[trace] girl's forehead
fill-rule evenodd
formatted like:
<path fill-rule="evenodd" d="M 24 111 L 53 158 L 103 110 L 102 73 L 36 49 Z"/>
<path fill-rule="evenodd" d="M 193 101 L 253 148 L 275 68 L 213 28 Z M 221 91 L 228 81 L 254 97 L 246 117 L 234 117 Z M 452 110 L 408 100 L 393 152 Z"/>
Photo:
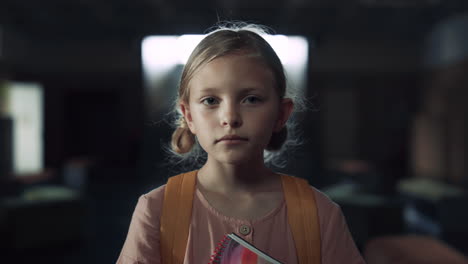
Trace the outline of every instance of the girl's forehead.
<path fill-rule="evenodd" d="M 273 89 L 273 84 L 276 82 L 272 70 L 257 56 L 250 56 L 235 54 L 230 54 L 215 59 L 203 65 L 195 72 L 189 85 L 189 89 L 194 89 L 192 92 L 209 89 L 244 88 Z"/>
<path fill-rule="evenodd" d="M 213 59 L 203 64 L 199 68 L 194 74 L 193 78 L 200 78 L 207 75 L 211 75 L 212 78 L 206 80 L 215 79 L 219 79 L 236 76 L 241 76 L 252 77 L 254 76 L 250 76 L 253 72 L 257 74 L 267 75 L 270 77 L 274 77 L 271 69 L 264 61 L 261 57 L 248 54 L 228 54 Z"/>

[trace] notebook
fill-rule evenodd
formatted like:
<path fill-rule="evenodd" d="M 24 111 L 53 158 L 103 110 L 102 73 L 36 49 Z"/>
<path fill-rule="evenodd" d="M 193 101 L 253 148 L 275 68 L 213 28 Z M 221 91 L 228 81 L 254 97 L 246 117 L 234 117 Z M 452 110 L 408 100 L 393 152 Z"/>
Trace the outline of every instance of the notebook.
<path fill-rule="evenodd" d="M 215 250 L 208 264 L 281 264 L 281 263 L 265 253 L 235 234 L 232 233 L 225 236 L 218 245 Z"/>

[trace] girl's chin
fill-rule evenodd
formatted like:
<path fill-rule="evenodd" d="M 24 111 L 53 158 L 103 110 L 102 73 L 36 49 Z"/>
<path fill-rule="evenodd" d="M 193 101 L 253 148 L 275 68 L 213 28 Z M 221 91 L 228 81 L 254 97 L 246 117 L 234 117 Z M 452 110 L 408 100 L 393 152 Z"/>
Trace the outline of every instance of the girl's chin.
<path fill-rule="evenodd" d="M 252 164 L 258 162 L 263 162 L 263 158 L 261 155 L 260 158 L 254 158 L 253 156 L 246 153 L 230 153 L 228 154 L 220 155 L 214 158 L 219 162 L 231 165 L 241 165 Z"/>

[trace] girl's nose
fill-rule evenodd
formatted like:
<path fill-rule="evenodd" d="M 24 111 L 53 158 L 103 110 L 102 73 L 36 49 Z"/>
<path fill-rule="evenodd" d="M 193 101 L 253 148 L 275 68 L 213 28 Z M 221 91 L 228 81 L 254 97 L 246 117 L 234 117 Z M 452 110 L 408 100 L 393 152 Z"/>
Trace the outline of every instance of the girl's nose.
<path fill-rule="evenodd" d="M 222 113 L 221 120 L 221 124 L 222 126 L 239 127 L 242 125 L 242 119 L 238 109 L 234 106 L 231 106 L 227 105 Z"/>

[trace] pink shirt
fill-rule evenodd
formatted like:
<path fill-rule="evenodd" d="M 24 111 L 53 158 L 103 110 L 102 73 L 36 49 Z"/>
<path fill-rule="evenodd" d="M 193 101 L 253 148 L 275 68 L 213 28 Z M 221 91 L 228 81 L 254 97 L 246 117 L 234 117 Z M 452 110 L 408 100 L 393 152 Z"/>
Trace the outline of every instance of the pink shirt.
<path fill-rule="evenodd" d="M 287 218 L 286 204 L 284 200 L 280 205 L 261 218 L 251 220 L 237 219 L 223 215 L 210 205 L 197 187 L 193 203 L 192 216 L 184 264 L 193 264 L 208 263 L 217 245 L 226 233 L 235 233 L 282 263 L 297 263 L 297 257 L 294 242 Z M 159 223 L 164 194 L 165 184 L 140 197 L 134 212 L 127 237 L 117 263 L 122 264 L 161 264 L 159 244 Z M 365 263 L 355 245 L 339 206 L 318 190 L 312 187 L 315 193 L 320 226 L 322 264 L 341 263 L 355 264 Z M 241 235 L 240 228 L 248 226 L 249 234 Z"/>

